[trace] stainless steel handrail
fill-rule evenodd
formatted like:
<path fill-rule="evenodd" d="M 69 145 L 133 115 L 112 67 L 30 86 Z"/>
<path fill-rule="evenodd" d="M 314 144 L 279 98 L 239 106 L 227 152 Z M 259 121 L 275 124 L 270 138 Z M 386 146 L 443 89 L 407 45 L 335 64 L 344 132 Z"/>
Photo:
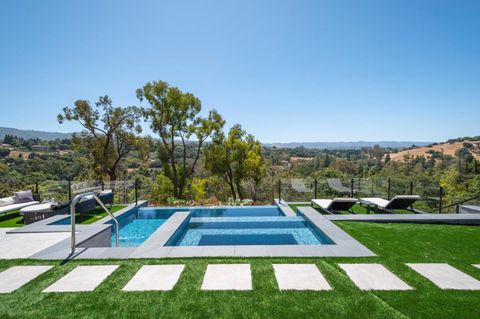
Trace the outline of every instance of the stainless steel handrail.
<path fill-rule="evenodd" d="M 116 247 L 120 246 L 119 245 L 119 223 L 117 219 L 107 208 L 102 201 L 98 198 L 96 194 L 91 192 L 80 194 L 75 196 L 70 205 L 71 223 L 71 255 L 75 254 L 76 248 L 76 242 L 75 219 L 75 207 L 79 200 L 85 196 L 92 195 L 98 203 L 110 216 L 115 223 L 116 243 Z"/>

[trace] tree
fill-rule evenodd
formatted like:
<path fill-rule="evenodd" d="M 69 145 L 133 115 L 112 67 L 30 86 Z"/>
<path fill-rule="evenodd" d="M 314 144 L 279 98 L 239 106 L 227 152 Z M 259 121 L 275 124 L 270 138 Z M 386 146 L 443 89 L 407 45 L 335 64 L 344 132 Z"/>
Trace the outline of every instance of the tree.
<path fill-rule="evenodd" d="M 154 81 L 145 84 L 142 88 L 137 90 L 137 96 L 140 101 L 146 100 L 150 104 L 150 108 L 144 108 L 144 115 L 150 122 L 152 130 L 160 136 L 161 141 L 158 153 L 163 165 L 165 175 L 172 181 L 174 198 L 183 198 L 186 184 L 193 174 L 204 144 L 208 138 L 223 128 L 224 121 L 216 110 L 210 110 L 206 118 L 198 116 L 202 108 L 200 100 L 191 93 L 185 93 L 163 81 Z M 187 143 L 191 137 L 196 137 L 195 153 L 192 161 L 187 161 Z"/>
<path fill-rule="evenodd" d="M 222 131 L 213 137 L 212 143 L 207 148 L 205 159 L 205 166 L 211 173 L 222 177 L 229 186 L 233 199 L 244 198 L 242 187 L 242 180 L 248 178 L 252 180 L 257 187 L 266 172 L 266 165 L 261 152 L 261 144 L 251 135 L 247 135 L 238 123 L 230 129 L 227 137 Z"/>
<path fill-rule="evenodd" d="M 10 154 L 10 150 L 5 148 L 0 148 L 0 158 L 3 158 L 9 155 Z"/>
<path fill-rule="evenodd" d="M 85 129 L 78 135 L 74 135 L 72 143 L 76 149 L 83 149 L 88 152 L 92 160 L 93 168 L 96 174 L 101 177 L 107 175 L 111 181 L 117 180 L 119 168 L 126 156 L 135 149 L 144 157 L 146 156 L 146 144 L 143 139 L 136 135 L 142 132 L 140 124 L 141 114 L 140 109 L 134 106 L 124 107 L 113 107 L 111 99 L 107 96 L 103 96 L 92 106 L 89 101 L 83 100 L 77 100 L 72 107 L 65 107 L 62 113 L 57 116 L 58 120 L 61 124 L 65 121 L 76 121 Z"/>

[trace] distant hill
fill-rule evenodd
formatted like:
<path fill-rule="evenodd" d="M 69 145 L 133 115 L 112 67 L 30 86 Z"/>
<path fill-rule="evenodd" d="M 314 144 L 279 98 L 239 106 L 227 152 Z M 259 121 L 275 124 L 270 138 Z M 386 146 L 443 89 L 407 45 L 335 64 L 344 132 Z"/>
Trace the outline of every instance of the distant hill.
<path fill-rule="evenodd" d="M 20 137 L 26 139 L 31 139 L 38 138 L 44 140 L 67 139 L 72 137 L 72 133 L 47 132 L 46 131 L 24 130 L 13 128 L 0 127 L 0 143 L 3 139 L 5 135 L 12 135 Z"/>
<path fill-rule="evenodd" d="M 411 157 L 424 157 L 428 159 L 434 154 L 442 153 L 445 155 L 455 156 L 456 151 L 464 147 L 464 143 L 468 143 L 472 145 L 470 152 L 476 160 L 480 160 L 480 141 L 470 140 L 463 140 L 465 141 L 460 141 L 448 143 L 441 143 L 433 145 L 429 145 L 428 147 L 419 147 L 390 154 L 391 160 L 398 161 L 402 162 L 405 161 L 405 156 L 409 155 Z"/>
<path fill-rule="evenodd" d="M 411 147 L 413 145 L 420 146 L 424 146 L 432 144 L 432 142 L 404 141 L 376 141 L 371 142 L 361 141 L 355 142 L 303 142 L 281 143 L 266 143 L 262 145 L 269 147 L 274 146 L 278 148 L 289 148 L 304 147 L 310 149 L 355 149 L 368 148 L 372 147 L 377 144 L 383 148 L 394 148 L 398 149 Z"/>

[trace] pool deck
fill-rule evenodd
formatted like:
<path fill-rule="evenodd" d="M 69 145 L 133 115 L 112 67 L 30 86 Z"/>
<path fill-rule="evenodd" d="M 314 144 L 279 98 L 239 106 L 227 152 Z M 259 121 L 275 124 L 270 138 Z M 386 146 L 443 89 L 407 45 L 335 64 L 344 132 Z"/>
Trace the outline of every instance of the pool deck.
<path fill-rule="evenodd" d="M 328 245 L 246 245 L 224 246 L 164 246 L 172 237 L 177 235 L 179 230 L 186 226 L 191 217 L 191 212 L 176 212 L 149 237 L 144 243 L 137 247 L 96 247 L 110 239 L 111 224 L 104 224 L 109 221 L 111 217 L 106 217 L 90 225 L 76 225 L 77 246 L 76 253 L 71 257 L 70 252 L 70 225 L 50 225 L 56 221 L 69 217 L 66 215 L 53 217 L 9 232 L 10 235 L 32 233 L 55 233 L 67 235 L 65 239 L 59 241 L 46 248 L 36 252 L 27 258 L 44 260 L 83 259 L 132 259 L 155 258 L 202 257 L 364 257 L 376 255 L 311 207 L 301 207 L 298 214 L 309 221 L 314 227 L 318 228 L 336 244 Z M 297 216 L 284 201 L 278 205 L 287 217 Z M 147 202 L 140 202 L 139 206 L 131 205 L 114 215 L 118 216 L 130 212 L 138 207 L 145 206 Z"/>

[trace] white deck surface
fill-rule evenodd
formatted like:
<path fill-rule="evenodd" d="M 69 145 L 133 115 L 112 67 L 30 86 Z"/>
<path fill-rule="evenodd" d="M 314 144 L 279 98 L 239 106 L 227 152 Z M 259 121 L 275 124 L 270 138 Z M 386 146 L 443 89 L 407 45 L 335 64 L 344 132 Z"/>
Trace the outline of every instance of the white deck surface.
<path fill-rule="evenodd" d="M 207 268 L 203 281 L 201 289 L 204 290 L 252 290 L 252 281 L 250 264 L 209 264 Z"/>
<path fill-rule="evenodd" d="M 44 290 L 43 292 L 70 292 L 93 291 L 98 286 L 114 271 L 118 268 L 118 265 L 104 265 L 100 266 L 79 266 Z"/>
<path fill-rule="evenodd" d="M 412 288 L 400 279 L 381 264 L 338 264 L 347 274 L 354 283 L 362 290 L 411 290 Z"/>
<path fill-rule="evenodd" d="M 179 279 L 182 272 L 185 266 L 183 265 L 145 265 L 139 270 L 123 289 L 125 291 L 165 291 L 172 290 Z"/>
<path fill-rule="evenodd" d="M 0 259 L 10 259 L 27 258 L 71 236 L 68 232 L 44 233 L 33 233 L 11 234 L 7 234 L 5 233 L 15 228 L 0 228 Z"/>
<path fill-rule="evenodd" d="M 464 290 L 480 290 L 480 281 L 447 264 L 435 264 L 431 263 L 427 264 L 417 264 L 411 263 L 407 265 L 431 281 L 441 289 Z"/>
<path fill-rule="evenodd" d="M 330 290 L 332 289 L 315 264 L 274 264 L 273 266 L 277 282 L 280 290 L 313 290 L 317 291 L 324 290 Z"/>
<path fill-rule="evenodd" d="M 9 268 L 0 273 L 0 293 L 9 293 L 15 291 L 50 269 L 54 266 L 15 266 L 10 268 Z"/>

